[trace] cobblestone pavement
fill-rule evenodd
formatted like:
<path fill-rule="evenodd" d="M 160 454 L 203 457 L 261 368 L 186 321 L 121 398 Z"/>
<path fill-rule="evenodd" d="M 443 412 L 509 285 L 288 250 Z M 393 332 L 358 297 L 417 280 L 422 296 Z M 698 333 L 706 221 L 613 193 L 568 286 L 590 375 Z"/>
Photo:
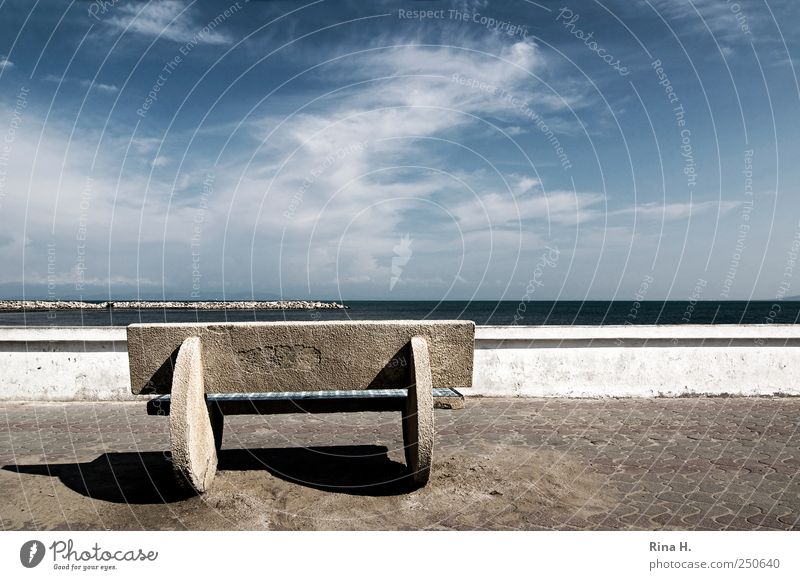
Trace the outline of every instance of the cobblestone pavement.
<path fill-rule="evenodd" d="M 202 496 L 190 496 L 174 484 L 168 453 L 168 419 L 146 416 L 144 403 L 0 403 L 0 521 L 3 529 L 614 529 L 790 530 L 800 528 L 800 398 L 688 398 L 684 399 L 469 399 L 464 411 L 437 411 L 435 461 L 431 482 L 424 489 L 409 489 L 404 469 L 399 414 L 363 414 L 251 416 L 228 417 L 218 475 L 210 492 Z"/>

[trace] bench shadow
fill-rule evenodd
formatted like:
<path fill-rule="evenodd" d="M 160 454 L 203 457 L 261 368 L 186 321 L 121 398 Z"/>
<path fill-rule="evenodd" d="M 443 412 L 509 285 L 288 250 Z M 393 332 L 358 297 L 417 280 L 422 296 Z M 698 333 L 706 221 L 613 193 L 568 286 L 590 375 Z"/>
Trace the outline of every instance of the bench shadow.
<path fill-rule="evenodd" d="M 265 471 L 276 477 L 292 483 L 324 491 L 366 496 L 384 496 L 408 493 L 416 488 L 404 464 L 390 460 L 386 446 L 338 446 L 298 448 L 223 449 L 218 456 L 218 471 Z M 160 504 L 181 501 L 194 496 L 193 492 L 177 484 L 168 453 L 158 452 L 103 453 L 89 463 L 49 463 L 29 465 L 3 465 L 2 470 L 23 474 L 56 477 L 68 488 L 87 497 L 108 502 L 131 504 Z"/>
<path fill-rule="evenodd" d="M 24 474 L 57 477 L 64 486 L 87 497 L 115 503 L 140 504 L 170 503 L 190 498 L 193 494 L 178 485 L 172 471 L 172 466 L 167 454 L 160 452 L 126 453 L 103 453 L 90 462 L 78 463 L 49 463 L 29 465 L 21 465 L 15 464 L 3 466 L 3 470 Z"/>
<path fill-rule="evenodd" d="M 222 451 L 219 456 L 219 469 L 239 471 L 248 470 L 264 470 L 276 477 L 292 483 L 320 490 L 354 495 L 377 496 L 396 495 L 411 492 L 415 487 L 405 465 L 388 458 L 386 447 L 373 445 L 337 446 L 294 448 L 231 449 Z"/>
<path fill-rule="evenodd" d="M 384 366 L 380 372 L 376 375 L 367 387 L 367 389 L 383 389 L 406 388 L 411 384 L 411 344 L 408 342 L 398 350 Z"/>

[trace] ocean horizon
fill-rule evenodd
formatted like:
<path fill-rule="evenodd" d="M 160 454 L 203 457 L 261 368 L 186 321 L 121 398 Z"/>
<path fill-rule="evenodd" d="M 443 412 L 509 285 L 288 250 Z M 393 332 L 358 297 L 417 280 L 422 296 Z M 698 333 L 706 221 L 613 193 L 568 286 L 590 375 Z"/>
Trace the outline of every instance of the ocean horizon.
<path fill-rule="evenodd" d="M 800 318 L 800 300 L 784 301 L 595 301 L 437 301 L 335 300 L 347 306 L 344 310 L 313 309 L 233 310 L 220 309 L 206 310 L 168 308 L 162 309 L 134 309 L 116 308 L 99 310 L 0 311 L 0 326 L 121 326 L 141 322 L 310 321 L 341 320 L 471 320 L 480 325 L 622 325 L 689 324 L 796 324 Z"/>

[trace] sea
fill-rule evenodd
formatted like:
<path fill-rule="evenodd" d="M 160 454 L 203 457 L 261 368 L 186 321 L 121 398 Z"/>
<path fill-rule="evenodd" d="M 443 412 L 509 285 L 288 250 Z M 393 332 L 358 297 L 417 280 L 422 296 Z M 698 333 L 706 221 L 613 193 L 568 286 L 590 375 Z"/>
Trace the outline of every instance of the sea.
<path fill-rule="evenodd" d="M 800 301 L 646 301 L 642 302 L 614 301 L 346 301 L 347 309 L 293 310 L 225 310 L 146 309 L 62 310 L 29 312 L 13 311 L 0 312 L 0 326 L 125 326 L 132 323 L 179 322 L 376 320 L 470 320 L 479 325 L 630 325 L 677 324 L 797 324 L 800 317 Z"/>

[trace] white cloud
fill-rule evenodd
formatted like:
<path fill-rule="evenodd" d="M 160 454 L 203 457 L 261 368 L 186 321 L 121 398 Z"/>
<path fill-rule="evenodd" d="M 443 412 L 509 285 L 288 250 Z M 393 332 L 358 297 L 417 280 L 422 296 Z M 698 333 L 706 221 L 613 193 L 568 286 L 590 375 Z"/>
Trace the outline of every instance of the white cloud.
<path fill-rule="evenodd" d="M 163 140 L 158 138 L 148 138 L 138 137 L 133 140 L 131 145 L 134 151 L 138 153 L 146 154 L 151 152 L 164 142 Z"/>
<path fill-rule="evenodd" d="M 152 161 L 152 166 L 155 168 L 159 168 L 167 166 L 171 161 L 167 156 L 160 155 L 155 157 Z"/>
<path fill-rule="evenodd" d="M 14 66 L 14 63 L 4 56 L 0 56 L 0 70 L 7 68 L 10 68 Z"/>
<path fill-rule="evenodd" d="M 115 85 L 94 81 L 87 79 L 74 79 L 66 77 L 54 75 L 55 74 L 47 74 L 42 77 L 43 81 L 55 83 L 59 85 L 66 82 L 76 82 L 82 86 L 88 88 L 93 88 L 102 92 L 107 92 L 111 93 L 118 92 L 119 88 Z"/>
<path fill-rule="evenodd" d="M 53 244 L 56 254 L 54 279 L 63 295 L 76 295 L 77 263 L 85 264 L 79 276 L 86 287 L 151 286 L 162 279 L 162 262 L 178 264 L 167 268 L 165 284 L 173 284 L 183 272 L 190 281 L 191 269 L 188 241 L 192 233 L 195 208 L 175 203 L 166 211 L 172 183 L 166 177 L 152 176 L 119 155 L 127 148 L 127 136 L 116 135 L 111 129 L 104 134 L 51 117 L 45 126 L 43 112 L 30 105 L 23 111 L 20 125 L 8 146 L 7 162 L 2 175 L 0 230 L 4 236 L 0 245 L 0 259 L 4 266 L 0 274 L 0 284 L 21 283 L 33 285 L 46 283 L 48 274 L 48 243 Z M 204 239 L 206 264 L 211 263 L 218 236 L 212 229 L 213 215 L 204 217 L 208 227 Z M 13 112 L 0 104 L 0 118 L 10 118 Z"/>
<path fill-rule="evenodd" d="M 386 101 L 401 103 L 410 106 L 433 106 L 453 109 L 482 116 L 495 115 L 515 121 L 528 120 L 511 101 L 527 102 L 531 109 L 541 113 L 581 106 L 586 101 L 581 91 L 567 87 L 557 96 L 539 81 L 545 70 L 545 58 L 536 44 L 527 39 L 511 43 L 491 38 L 481 43 L 464 43 L 459 47 L 435 47 L 397 44 L 395 48 L 368 52 L 334 66 L 336 77 L 356 79 L 394 77 L 375 83 L 372 89 L 358 91 L 357 105 L 367 106 Z"/>
<path fill-rule="evenodd" d="M 529 176 L 522 175 L 513 176 L 516 178 L 516 189 L 521 193 L 527 192 L 540 185 L 540 180 Z"/>
<path fill-rule="evenodd" d="M 137 3 L 119 5 L 115 16 L 106 20 L 114 28 L 150 37 L 157 37 L 183 43 L 194 41 L 203 44 L 229 44 L 232 38 L 216 29 L 223 21 L 221 14 L 214 14 L 208 22 L 204 22 L 191 12 L 185 3 L 174 0 L 163 0 L 159 2 L 149 2 L 144 5 Z"/>
<path fill-rule="evenodd" d="M 721 215 L 741 206 L 741 202 L 712 201 L 681 202 L 669 203 L 648 202 L 624 208 L 615 212 L 617 214 L 636 214 L 638 218 L 669 221 L 685 220 L 690 217 L 718 210 Z"/>
<path fill-rule="evenodd" d="M 94 82 L 87 80 L 83 80 L 79 82 L 82 86 L 89 87 L 93 88 L 102 92 L 106 92 L 113 93 L 118 92 L 119 89 L 116 85 L 96 82 Z"/>
<path fill-rule="evenodd" d="M 545 193 L 532 191 L 519 196 L 514 196 L 510 193 L 489 193 L 456 207 L 454 211 L 462 228 L 469 229 L 489 229 L 514 225 L 523 221 L 538 220 L 564 226 L 573 226 L 596 219 L 604 214 L 595 207 L 603 202 L 605 198 L 600 194 L 588 192 L 554 191 Z"/>
<path fill-rule="evenodd" d="M 392 48 L 357 54 L 325 67 L 316 73 L 345 88 L 291 116 L 269 114 L 249 126 L 252 134 L 264 146 L 250 168 L 236 167 L 243 174 L 234 194 L 219 202 L 232 210 L 231 222 L 248 238 L 242 242 L 252 244 L 252 231 L 262 232 L 257 242 L 284 255 L 285 264 L 302 255 L 304 266 L 288 268 L 282 275 L 283 282 L 304 284 L 309 269 L 314 280 L 335 280 L 342 284 L 374 284 L 377 292 L 390 286 L 392 250 L 400 235 L 409 231 L 415 240 L 415 256 L 403 274 L 412 280 L 470 280 L 469 287 L 478 288 L 489 271 L 498 280 L 514 275 L 514 256 L 523 243 L 539 244 L 526 221 L 536 220 L 545 232 L 547 222 L 568 228 L 599 217 L 604 198 L 601 194 L 558 191 L 543 193 L 537 176 L 499 173 L 469 150 L 485 138 L 507 139 L 485 122 L 538 129 L 515 102 L 526 103 L 555 127 L 559 114 L 586 102 L 577 90 L 554 96 L 534 75 L 548 75 L 540 49 L 532 42 L 488 37 L 461 43 L 461 48 L 422 46 L 396 39 Z M 465 158 L 475 163 L 476 170 L 464 169 Z"/>
<path fill-rule="evenodd" d="M 716 0 L 644 0 L 645 5 L 638 5 L 638 9 L 649 6 L 666 19 L 681 20 L 696 34 L 707 35 L 711 33 L 718 43 L 722 43 L 721 48 L 726 55 L 731 51 L 729 44 L 748 43 L 754 40 L 754 29 L 760 26 L 764 18 L 764 7 L 759 1 L 755 3 L 742 0 L 731 2 Z"/>

